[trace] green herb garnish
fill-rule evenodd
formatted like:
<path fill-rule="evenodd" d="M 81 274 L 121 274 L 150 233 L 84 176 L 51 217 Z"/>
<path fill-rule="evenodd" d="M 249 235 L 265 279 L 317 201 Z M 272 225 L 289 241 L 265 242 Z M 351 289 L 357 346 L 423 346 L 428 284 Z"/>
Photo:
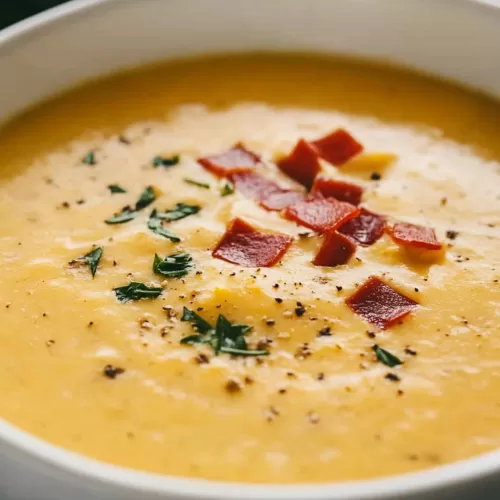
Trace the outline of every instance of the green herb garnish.
<path fill-rule="evenodd" d="M 178 278 L 187 275 L 193 266 L 192 261 L 192 257 L 186 253 L 177 253 L 166 257 L 162 260 L 156 253 L 153 262 L 153 272 L 169 278 Z"/>
<path fill-rule="evenodd" d="M 214 330 L 211 325 L 195 312 L 185 307 L 183 309 L 183 314 L 180 321 L 190 322 L 195 329 L 201 334 L 205 334 Z"/>
<path fill-rule="evenodd" d="M 182 219 L 191 215 L 193 215 L 199 212 L 201 208 L 200 206 L 184 204 L 185 203 L 177 203 L 175 208 L 164 212 L 159 212 L 155 215 L 161 219 L 170 222 Z"/>
<path fill-rule="evenodd" d="M 224 186 L 220 189 L 220 195 L 223 197 L 233 194 L 235 190 L 234 187 L 234 185 L 232 183 L 226 182 Z"/>
<path fill-rule="evenodd" d="M 82 160 L 81 160 L 83 164 L 91 165 L 95 165 L 97 163 L 96 159 L 95 154 L 93 151 L 89 151 L 83 158 Z"/>
<path fill-rule="evenodd" d="M 108 188 L 112 194 L 121 193 L 126 193 L 127 191 L 119 185 L 117 184 L 111 184 L 107 186 Z"/>
<path fill-rule="evenodd" d="M 139 211 L 144 208 L 151 204 L 156 198 L 154 190 L 152 186 L 148 186 L 141 194 L 133 209 L 129 206 L 124 207 L 121 212 L 105 220 L 105 223 L 110 224 L 118 224 L 127 222 L 137 217 Z"/>
<path fill-rule="evenodd" d="M 199 187 L 205 189 L 210 189 L 210 185 L 206 183 L 199 182 L 192 179 L 186 178 L 183 179 L 185 183 Z"/>
<path fill-rule="evenodd" d="M 120 302 L 124 303 L 128 302 L 132 300 L 135 301 L 143 299 L 147 299 L 156 298 L 160 296 L 163 289 L 160 287 L 149 287 L 143 283 L 137 282 L 130 282 L 129 284 L 124 286 L 113 289 L 115 293 L 117 298 Z"/>
<path fill-rule="evenodd" d="M 180 156 L 178 155 L 174 155 L 171 157 L 163 157 L 159 155 L 155 156 L 152 160 L 152 164 L 155 168 L 160 166 L 165 167 L 170 167 L 178 164 L 180 160 Z"/>
<path fill-rule="evenodd" d="M 71 265 L 75 265 L 81 263 L 89 266 L 93 278 L 95 276 L 99 262 L 103 254 L 103 247 L 97 247 L 78 259 L 74 260 L 69 263 Z"/>
<path fill-rule="evenodd" d="M 103 221 L 107 224 L 119 224 L 127 222 L 134 219 L 138 214 L 138 212 L 131 210 L 130 207 L 125 207 L 121 212 Z"/>
<path fill-rule="evenodd" d="M 161 236 L 169 239 L 173 242 L 176 243 L 181 241 L 179 237 L 172 232 L 165 228 L 164 229 L 163 222 L 164 218 L 160 217 L 156 209 L 154 209 L 151 214 L 148 221 L 148 228 L 153 232 Z"/>
<path fill-rule="evenodd" d="M 388 367 L 393 367 L 404 363 L 397 357 L 391 353 L 375 344 L 372 348 L 376 355 L 377 359 Z"/>
<path fill-rule="evenodd" d="M 146 207 L 152 203 L 154 200 L 155 202 L 156 196 L 154 190 L 152 186 L 149 186 L 145 188 L 145 189 L 141 194 L 138 201 L 136 203 L 135 210 L 138 211 Z"/>
<path fill-rule="evenodd" d="M 223 353 L 240 356 L 256 356 L 267 355 L 270 353 L 265 350 L 255 350 L 249 349 L 246 341 L 245 336 L 250 330 L 249 326 L 238 324 L 233 324 L 222 315 L 218 316 L 215 328 L 193 311 L 184 307 L 183 314 L 180 321 L 189 321 L 198 332 L 198 334 L 185 337 L 181 340 L 181 344 L 193 345 L 198 343 L 210 345 L 214 350 L 216 354 Z"/>

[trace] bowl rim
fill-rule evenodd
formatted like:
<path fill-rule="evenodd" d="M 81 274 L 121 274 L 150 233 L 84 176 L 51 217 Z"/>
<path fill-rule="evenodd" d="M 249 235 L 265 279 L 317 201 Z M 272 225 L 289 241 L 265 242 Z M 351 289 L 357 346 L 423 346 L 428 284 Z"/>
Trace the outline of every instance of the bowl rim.
<path fill-rule="evenodd" d="M 398 499 L 402 493 L 409 495 L 435 493 L 449 486 L 459 486 L 500 472 L 500 449 L 449 464 L 409 473 L 364 480 L 322 483 L 267 484 L 217 481 L 195 478 L 170 476 L 122 467 L 97 460 L 60 447 L 35 436 L 0 418 L 0 441 L 21 452 L 28 458 L 51 466 L 85 480 L 94 480 L 102 486 L 115 487 L 159 496 L 174 495 L 178 498 L 208 500 L 255 500 L 259 499 L 286 500 L 377 500 Z M 35 36 L 42 30 L 63 22 L 67 22 L 74 16 L 84 16 L 93 10 L 106 7 L 124 0 L 70 0 L 65 3 L 51 8 L 0 30 L 0 54 L 12 45 Z M 480 9 L 490 15 L 498 16 L 500 28 L 500 0 L 412 0 L 432 4 L 436 3 L 465 6 L 471 9 Z"/>

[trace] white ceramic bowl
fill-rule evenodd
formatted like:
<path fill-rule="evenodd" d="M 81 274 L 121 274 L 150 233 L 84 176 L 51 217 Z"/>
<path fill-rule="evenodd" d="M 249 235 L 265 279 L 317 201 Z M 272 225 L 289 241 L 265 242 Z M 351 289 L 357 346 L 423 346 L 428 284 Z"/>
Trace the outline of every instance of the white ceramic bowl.
<path fill-rule="evenodd" d="M 122 68 L 170 58 L 212 52 L 263 50 L 334 52 L 389 60 L 458 81 L 500 98 L 500 9 L 497 1 L 436 0 L 79 0 L 73 1 L 0 32 L 0 122 L 47 96 L 83 80 Z M 412 474 L 376 480 L 334 484 L 287 486 L 265 486 L 222 483 L 175 478 L 138 472 L 103 464 L 57 448 L 0 421 L 0 487 L 2 498 L 34 500 L 73 500 L 214 499 L 308 500 L 469 499 L 474 496 L 482 500 L 500 498 L 500 451 L 450 465 Z"/>

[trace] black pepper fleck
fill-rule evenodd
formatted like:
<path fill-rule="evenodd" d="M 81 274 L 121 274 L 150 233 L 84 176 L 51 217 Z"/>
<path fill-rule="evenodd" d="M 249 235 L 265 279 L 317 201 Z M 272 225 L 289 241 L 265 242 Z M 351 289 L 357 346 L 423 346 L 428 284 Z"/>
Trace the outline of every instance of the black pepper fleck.
<path fill-rule="evenodd" d="M 295 314 L 299 317 L 303 316 L 306 311 L 306 309 L 301 302 L 296 302 L 297 306 L 295 309 Z"/>
<path fill-rule="evenodd" d="M 397 374 L 390 372 L 385 375 L 385 377 L 386 379 L 391 381 L 394 382 L 398 382 L 401 380 L 399 376 Z"/>
<path fill-rule="evenodd" d="M 115 367 L 109 364 L 105 366 L 103 370 L 103 374 L 107 377 L 111 379 L 114 379 L 119 375 L 123 374 L 126 370 L 120 367 Z"/>
<path fill-rule="evenodd" d="M 330 336 L 332 335 L 331 331 L 331 327 L 327 327 L 323 328 L 319 331 L 317 336 L 320 337 L 326 336 Z"/>

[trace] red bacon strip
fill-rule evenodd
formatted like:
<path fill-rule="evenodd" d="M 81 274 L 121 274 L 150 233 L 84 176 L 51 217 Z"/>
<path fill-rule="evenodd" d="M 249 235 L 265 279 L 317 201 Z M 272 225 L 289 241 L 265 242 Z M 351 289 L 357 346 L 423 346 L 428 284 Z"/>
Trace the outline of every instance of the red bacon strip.
<path fill-rule="evenodd" d="M 261 206 L 268 210 L 273 211 L 280 211 L 285 208 L 300 201 L 304 200 L 305 194 L 297 191 L 289 190 L 280 190 L 272 193 L 265 197 L 261 202 Z"/>
<path fill-rule="evenodd" d="M 361 207 L 359 216 L 348 221 L 338 229 L 339 232 L 349 237 L 362 246 L 372 246 L 377 240 L 381 238 L 385 230 L 386 218 L 377 214 L 371 212 Z"/>
<path fill-rule="evenodd" d="M 210 156 L 199 158 L 197 161 L 205 168 L 219 177 L 224 177 L 233 173 L 251 169 L 260 162 L 260 157 L 247 149 L 242 144 L 238 144 L 225 152 Z"/>
<path fill-rule="evenodd" d="M 347 305 L 357 314 L 367 321 L 384 330 L 392 326 L 406 316 L 418 306 L 416 302 L 400 293 L 376 277 L 370 277 L 352 296 L 346 299 Z"/>
<path fill-rule="evenodd" d="M 332 232 L 325 235 L 322 245 L 313 262 L 314 265 L 321 266 L 335 267 L 341 265 L 346 264 L 356 251 L 356 246 L 350 239 L 336 232 Z"/>
<path fill-rule="evenodd" d="M 236 189 L 246 196 L 255 200 L 260 201 L 266 198 L 273 193 L 282 191 L 282 189 L 279 185 L 252 171 L 242 171 L 244 172 L 239 172 L 229 175 L 230 181 L 235 185 Z"/>
<path fill-rule="evenodd" d="M 398 222 L 388 229 L 388 233 L 397 244 L 407 247 L 421 248 L 431 250 L 439 250 L 442 248 L 442 244 L 437 240 L 434 229 L 423 226 L 408 223 Z"/>
<path fill-rule="evenodd" d="M 312 192 L 320 192 L 325 197 L 333 197 L 340 201 L 344 201 L 355 205 L 359 205 L 364 190 L 360 186 L 347 182 L 339 180 L 324 178 L 326 177 L 317 177 L 314 182 L 312 189 Z"/>
<path fill-rule="evenodd" d="M 319 154 L 323 159 L 336 166 L 341 166 L 354 156 L 363 151 L 363 146 L 358 142 L 344 129 L 337 129 L 337 130 L 324 137 L 310 143 L 315 147 Z"/>
<path fill-rule="evenodd" d="M 360 212 L 358 208 L 348 203 L 339 201 L 332 198 L 325 198 L 319 193 L 315 193 L 304 200 L 296 203 L 286 208 L 284 214 L 285 218 L 292 220 L 302 225 L 318 232 L 325 232 L 334 230 L 350 219 L 357 216 Z"/>
<path fill-rule="evenodd" d="M 222 238 L 213 251 L 212 256 L 225 261 L 247 267 L 270 267 L 277 263 L 283 256 L 291 245 L 293 238 L 287 235 L 272 233 L 263 233 L 256 230 L 243 220 L 236 218 L 230 224 Z"/>
<path fill-rule="evenodd" d="M 305 186 L 309 188 L 313 184 L 314 180 L 320 169 L 319 157 L 316 149 L 309 143 L 303 139 L 300 139 L 291 153 L 277 162 L 278 167 L 287 175 Z"/>
<path fill-rule="evenodd" d="M 300 200 L 304 199 L 304 194 L 300 192 L 283 189 L 279 185 L 252 171 L 245 171 L 229 175 L 229 178 L 240 192 L 249 197 L 259 202 L 266 209 L 272 211 L 279 211 L 286 207 Z"/>

